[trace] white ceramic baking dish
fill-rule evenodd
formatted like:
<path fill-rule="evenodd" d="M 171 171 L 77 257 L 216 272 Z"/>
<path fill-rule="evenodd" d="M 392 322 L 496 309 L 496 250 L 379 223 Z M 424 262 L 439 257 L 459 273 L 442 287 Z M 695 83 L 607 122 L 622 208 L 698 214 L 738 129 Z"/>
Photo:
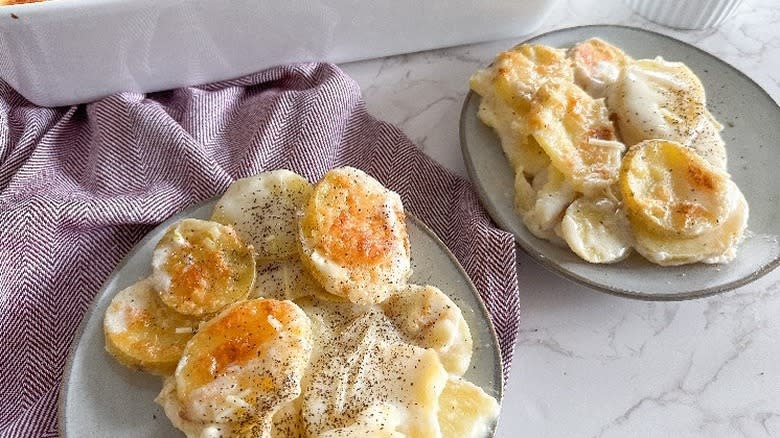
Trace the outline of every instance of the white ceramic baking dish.
<path fill-rule="evenodd" d="M 39 105 L 58 106 L 86 102 L 120 91 L 148 92 L 233 78 L 274 65 L 291 62 L 325 60 L 337 63 L 527 34 L 538 27 L 556 0 L 191 0 L 54 0 L 45 2 L 0 7 L 0 77 L 31 101 Z"/>

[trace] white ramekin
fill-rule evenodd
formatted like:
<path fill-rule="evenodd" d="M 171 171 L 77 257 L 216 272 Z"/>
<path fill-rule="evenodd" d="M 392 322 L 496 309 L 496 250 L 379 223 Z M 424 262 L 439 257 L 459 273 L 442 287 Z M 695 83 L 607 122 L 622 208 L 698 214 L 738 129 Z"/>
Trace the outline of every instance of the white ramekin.
<path fill-rule="evenodd" d="M 654 22 L 671 27 L 685 29 L 704 29 L 718 26 L 731 16 L 743 0 L 625 0 L 626 3 L 642 16 Z"/>

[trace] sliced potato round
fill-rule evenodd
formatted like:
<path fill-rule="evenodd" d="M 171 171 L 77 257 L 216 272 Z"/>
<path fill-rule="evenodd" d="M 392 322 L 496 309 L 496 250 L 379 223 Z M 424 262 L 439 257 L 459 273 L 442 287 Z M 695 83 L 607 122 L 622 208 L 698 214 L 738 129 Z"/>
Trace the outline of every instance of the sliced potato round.
<path fill-rule="evenodd" d="M 185 418 L 185 411 L 176 391 L 176 377 L 169 377 L 164 380 L 162 389 L 155 399 L 156 403 L 161 406 L 174 427 L 183 432 L 188 438 L 223 437 L 267 437 L 270 431 L 272 438 L 304 438 L 304 435 L 273 435 L 273 421 L 276 417 L 265 416 L 261 417 L 247 417 L 235 422 L 219 422 Z"/>
<path fill-rule="evenodd" d="M 410 249 L 403 206 L 399 195 L 389 190 L 376 180 L 360 170 L 348 166 L 331 170 L 317 183 L 300 219 L 299 228 L 301 259 L 307 269 L 329 293 L 346 298 L 355 303 L 366 304 L 381 302 L 394 291 L 403 286 L 411 272 Z"/>
<path fill-rule="evenodd" d="M 483 110 L 478 113 L 482 121 L 489 126 L 493 127 L 499 138 L 504 153 L 511 167 L 517 172 L 521 169 L 527 174 L 532 176 L 549 164 L 550 160 L 546 153 L 540 147 L 534 137 L 529 134 L 525 119 L 517 117 L 515 113 L 499 107 L 495 109 L 491 108 L 492 113 L 488 113 L 488 110 Z M 481 108 L 489 108 L 485 106 Z"/>
<path fill-rule="evenodd" d="M 607 88 L 616 82 L 622 69 L 631 59 L 621 49 L 599 38 L 591 38 L 575 45 L 567 52 L 573 63 L 575 83 L 595 98 L 601 98 L 606 96 Z"/>
<path fill-rule="evenodd" d="M 443 438 L 479 438 L 488 436 L 499 414 L 499 405 L 496 399 L 485 393 L 482 389 L 459 377 L 450 376 L 439 399 L 439 409 L 438 418 Z"/>
<path fill-rule="evenodd" d="M 209 221 L 194 219 L 184 219 L 171 226 L 156 245 L 152 261 L 153 271 L 151 279 L 160 297 L 165 304 L 180 313 L 199 316 L 216 312 L 233 302 L 247 297 L 253 286 L 255 275 L 255 263 L 252 247 L 243 242 L 232 227 Z"/>
<path fill-rule="evenodd" d="M 650 139 L 663 139 L 677 142 L 691 148 L 716 167 L 725 169 L 726 161 L 725 144 L 719 134 L 721 126 L 707 109 L 705 91 L 699 79 L 685 64 L 665 61 L 661 58 L 636 60 L 625 67 L 614 86 L 610 88 L 608 100 L 618 125 L 623 140 L 628 146 Z"/>
<path fill-rule="evenodd" d="M 292 302 L 266 299 L 255 299 L 236 302 L 203 325 L 197 334 L 188 342 L 175 373 L 177 398 L 181 404 L 181 417 L 190 421 L 225 423 L 261 423 L 270 425 L 270 419 L 281 405 L 296 398 L 301 392 L 301 379 L 308 364 L 312 341 L 310 321 L 303 311 Z"/>
<path fill-rule="evenodd" d="M 176 394 L 176 379 L 172 376 L 164 379 L 162 388 L 154 401 L 161 406 L 174 427 L 183 432 L 188 438 L 193 437 L 214 436 L 227 435 L 233 432 L 233 428 L 225 424 L 207 423 L 191 421 L 181 417 L 181 405 Z"/>
<path fill-rule="evenodd" d="M 297 254 L 297 212 L 301 210 L 311 193 L 312 185 L 303 177 L 288 170 L 281 169 L 262 173 L 233 182 L 214 208 L 211 220 L 234 227 L 241 239 L 254 247 L 258 260 L 270 260 L 291 257 Z"/>
<path fill-rule="evenodd" d="M 728 198 L 729 212 L 725 220 L 716 227 L 707 232 L 690 237 L 678 237 L 657 233 L 647 228 L 634 226 L 635 248 L 641 255 L 653 262 L 663 266 L 672 266 L 699 262 L 710 263 L 727 263 L 735 258 L 737 246 L 742 239 L 749 214 L 748 205 L 742 193 L 732 181 L 728 181 Z"/>
<path fill-rule="evenodd" d="M 188 340 L 192 337 L 199 325 L 200 318 L 179 314 L 162 303 L 149 280 L 144 279 L 121 291 L 113 298 L 105 314 L 103 325 L 107 351 L 121 363 L 129 367 L 161 375 L 172 374 Z"/>
<path fill-rule="evenodd" d="M 469 328 L 460 309 L 444 292 L 433 286 L 408 285 L 405 289 L 393 295 L 381 304 L 383 311 L 411 344 L 436 351 L 445 369 L 451 374 L 463 375 L 468 368 L 472 355 L 473 343 Z"/>
<path fill-rule="evenodd" d="M 578 198 L 567 209 L 560 226 L 561 235 L 574 253 L 590 263 L 613 263 L 624 259 L 631 253 L 631 246 L 630 227 L 618 203 L 606 197 L 598 198 Z"/>
<path fill-rule="evenodd" d="M 614 128 L 608 116 L 603 99 L 595 100 L 573 83 L 554 79 L 544 83 L 534 96 L 528 118 L 529 131 L 549 157 L 553 165 L 561 172 L 577 191 L 590 195 L 598 193 L 617 181 L 621 157 L 625 147 L 616 137 Z"/>
<path fill-rule="evenodd" d="M 562 50 L 540 45 L 524 44 L 499 54 L 491 66 L 474 74 L 470 80 L 471 88 L 482 97 L 477 115 L 486 124 L 496 131 L 505 154 L 513 169 L 520 168 L 531 177 L 549 164 L 549 158 L 528 131 L 525 119 L 534 93 L 550 76 L 571 81 L 574 75 L 569 62 Z"/>
<path fill-rule="evenodd" d="M 648 139 L 663 138 L 687 144 L 695 134 L 695 130 L 706 111 L 706 100 L 704 88 L 699 79 L 685 64 L 677 62 L 667 62 L 661 58 L 636 60 L 624 68 L 618 80 L 610 91 L 609 104 L 616 114 L 621 135 L 629 146 Z"/>
<path fill-rule="evenodd" d="M 629 218 L 634 229 L 644 227 L 656 234 L 677 237 L 693 237 L 719 227 L 730 213 L 731 206 L 727 199 L 732 186 L 728 174 L 710 164 L 692 150 L 672 141 L 658 140 L 647 140 L 632 147 L 623 159 L 620 177 L 620 188 Z"/>

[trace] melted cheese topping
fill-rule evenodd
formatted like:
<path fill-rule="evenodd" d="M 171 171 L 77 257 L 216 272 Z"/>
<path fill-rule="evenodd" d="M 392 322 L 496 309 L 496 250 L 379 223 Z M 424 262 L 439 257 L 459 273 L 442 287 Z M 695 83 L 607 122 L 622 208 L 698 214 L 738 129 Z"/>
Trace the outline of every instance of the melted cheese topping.
<path fill-rule="evenodd" d="M 166 412 L 177 427 L 194 436 L 209 436 L 210 430 L 217 428 L 227 436 L 234 434 L 241 436 L 249 430 L 270 431 L 273 414 L 283 405 L 299 395 L 301 378 L 308 363 L 311 350 L 311 329 L 308 317 L 293 302 L 262 299 L 256 299 L 236 303 L 202 326 L 197 334 L 190 340 L 178 365 L 173 381 L 164 388 L 157 401 L 166 408 Z"/>
<path fill-rule="evenodd" d="M 571 184 L 560 171 L 551 165 L 546 172 L 540 172 L 534 180 L 533 185 L 538 187 L 532 208 L 523 216 L 523 220 L 529 231 L 537 237 L 557 242 L 554 232 L 567 208 L 577 195 Z"/>
<path fill-rule="evenodd" d="M 153 271 L 151 281 L 165 304 L 180 313 L 199 316 L 216 312 L 233 302 L 245 298 L 249 293 L 253 285 L 255 273 L 254 257 L 252 247 L 245 244 L 231 227 L 212 222 L 195 219 L 184 219 L 171 226 L 155 247 L 152 262 Z"/>
<path fill-rule="evenodd" d="M 441 436 L 437 418 L 438 398 L 447 380 L 447 375 L 435 351 L 414 346 L 400 341 L 397 332 L 390 321 L 378 311 L 366 313 L 333 339 L 312 367 L 312 377 L 305 390 L 303 402 L 303 416 L 307 431 L 312 437 L 327 430 L 349 426 L 364 412 L 378 404 L 391 406 L 401 417 L 397 431 L 410 436 L 432 437 Z"/>
<path fill-rule="evenodd" d="M 329 171 L 317 185 L 303 212 L 299 224 L 302 260 L 307 268 L 328 292 L 362 304 L 380 302 L 405 283 L 411 272 L 410 251 L 403 207 L 399 196 L 384 187 L 377 181 L 358 169 L 346 167 Z"/>
<path fill-rule="evenodd" d="M 570 61 L 565 55 L 564 51 L 541 45 L 533 45 L 523 44 L 499 55 L 491 66 L 474 74 L 470 80 L 470 87 L 482 97 L 478 116 L 485 124 L 494 128 L 499 137 L 503 150 L 513 168 L 519 173 L 525 173 L 532 176 L 549 165 L 549 159 L 529 131 L 525 122 L 534 94 L 549 78 L 559 78 L 563 80 L 573 80 L 573 72 Z"/>
<path fill-rule="evenodd" d="M 298 259 L 286 259 L 258 264 L 254 288 L 249 297 L 254 298 L 270 298 L 280 300 L 293 300 L 312 295 L 322 295 L 326 294 L 317 281 L 311 276 Z"/>
<path fill-rule="evenodd" d="M 354 422 L 348 426 L 338 428 L 329 430 L 317 436 L 319 438 L 403 438 L 407 436 L 395 430 L 400 427 L 402 419 L 400 414 L 396 408 L 391 404 L 384 404 L 378 403 L 372 405 L 364 411 L 360 413 Z"/>
<path fill-rule="evenodd" d="M 552 79 L 545 83 L 535 94 L 528 120 L 530 132 L 550 158 L 556 169 L 562 173 L 576 190 L 586 194 L 594 194 L 605 189 L 617 180 L 621 156 L 625 146 L 617 140 L 614 128 L 608 117 L 607 110 L 603 100 L 595 100 L 571 82 Z"/>

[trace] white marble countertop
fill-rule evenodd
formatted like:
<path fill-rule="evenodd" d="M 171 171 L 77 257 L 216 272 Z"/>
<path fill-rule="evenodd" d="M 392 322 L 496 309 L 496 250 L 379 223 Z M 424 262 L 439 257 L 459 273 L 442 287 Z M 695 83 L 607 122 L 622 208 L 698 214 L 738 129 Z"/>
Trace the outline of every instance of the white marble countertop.
<path fill-rule="evenodd" d="M 552 274 L 518 249 L 522 318 L 520 335 L 497 433 L 497 437 L 780 437 L 780 269 L 750 285 L 714 297 L 682 302 L 641 302 L 595 292 Z M 398 126 L 429 155 L 460 175 L 466 175 L 458 138 L 458 119 L 470 74 L 493 58 L 496 53 L 523 39 L 513 39 L 346 64 L 341 67 L 361 84 L 370 112 Z M 780 101 L 780 6 L 776 0 L 745 0 L 733 17 L 716 30 L 678 31 L 647 22 L 617 0 L 560 0 L 538 32 L 584 24 L 625 24 L 659 31 L 695 45 L 722 58 L 755 79 L 776 101 Z"/>

